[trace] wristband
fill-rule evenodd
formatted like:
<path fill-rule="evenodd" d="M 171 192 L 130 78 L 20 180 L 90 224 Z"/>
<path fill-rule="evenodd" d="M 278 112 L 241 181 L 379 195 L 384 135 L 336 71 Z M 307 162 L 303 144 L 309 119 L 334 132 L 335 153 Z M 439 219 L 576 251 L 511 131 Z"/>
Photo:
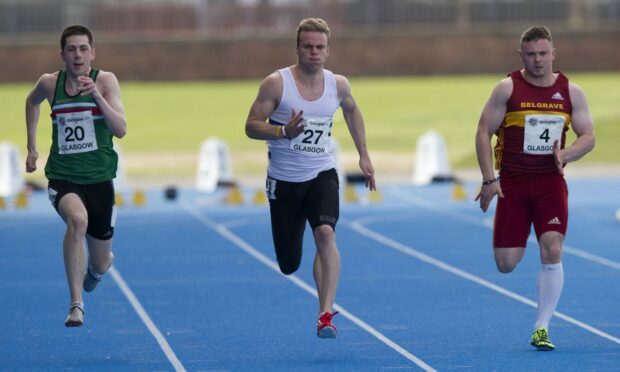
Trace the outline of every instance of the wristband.
<path fill-rule="evenodd" d="M 284 137 L 288 138 L 288 136 L 286 132 L 286 125 L 283 125 L 282 124 L 281 129 L 283 136 Z"/>
<path fill-rule="evenodd" d="M 277 138 L 281 138 L 282 136 L 281 134 L 282 130 L 281 126 L 277 126 L 276 129 L 276 135 L 275 133 L 276 137 Z"/>
<path fill-rule="evenodd" d="M 499 176 L 496 177 L 492 179 L 482 181 L 482 185 L 489 185 L 493 183 L 498 182 L 500 180 Z"/>

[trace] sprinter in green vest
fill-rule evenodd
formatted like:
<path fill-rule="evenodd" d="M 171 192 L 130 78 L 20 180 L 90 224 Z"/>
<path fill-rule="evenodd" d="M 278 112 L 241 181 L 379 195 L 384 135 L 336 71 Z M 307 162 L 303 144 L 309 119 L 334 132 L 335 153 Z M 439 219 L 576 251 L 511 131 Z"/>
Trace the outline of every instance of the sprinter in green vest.
<path fill-rule="evenodd" d="M 67 225 L 63 243 L 64 262 L 70 294 L 69 313 L 65 321 L 65 327 L 83 326 L 84 310 L 82 289 L 88 292 L 93 290 L 110 267 L 114 257 L 112 253 L 112 240 L 116 218 L 113 179 L 116 175 L 118 157 L 113 148 L 112 137 L 122 138 L 126 133 L 126 121 L 117 78 L 113 73 L 90 68 L 95 56 L 92 32 L 83 26 L 70 26 L 62 32 L 60 56 L 65 65 L 64 70 L 41 76 L 26 101 L 27 149 L 26 172 L 34 172 L 37 168 L 36 130 L 38 123 L 41 102 L 48 100 L 52 110 L 52 143 L 44 174 L 49 179 L 48 192 L 52 204 Z M 87 244 L 88 256 L 84 248 L 84 239 Z"/>

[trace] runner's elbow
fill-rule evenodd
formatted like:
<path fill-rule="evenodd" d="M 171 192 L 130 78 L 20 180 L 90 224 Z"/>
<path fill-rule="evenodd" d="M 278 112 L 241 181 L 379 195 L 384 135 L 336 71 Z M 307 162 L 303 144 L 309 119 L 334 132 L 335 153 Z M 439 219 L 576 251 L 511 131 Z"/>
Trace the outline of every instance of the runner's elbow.
<path fill-rule="evenodd" d="M 126 126 L 124 126 L 119 129 L 115 131 L 114 136 L 120 139 L 124 137 L 126 135 L 127 131 Z"/>

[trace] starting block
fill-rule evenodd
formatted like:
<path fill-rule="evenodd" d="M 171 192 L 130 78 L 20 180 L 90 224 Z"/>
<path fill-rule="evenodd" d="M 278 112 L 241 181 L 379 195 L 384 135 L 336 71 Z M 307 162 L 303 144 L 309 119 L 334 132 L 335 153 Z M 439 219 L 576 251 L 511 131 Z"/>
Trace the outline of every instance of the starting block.
<path fill-rule="evenodd" d="M 139 207 L 144 206 L 146 203 L 146 196 L 143 190 L 135 190 L 133 194 L 132 202 L 134 206 Z"/>
<path fill-rule="evenodd" d="M 243 204 L 244 200 L 243 194 L 242 193 L 240 187 L 235 185 L 231 187 L 230 191 L 228 193 L 224 198 L 224 202 L 227 204 L 232 204 L 234 205 Z"/>
<path fill-rule="evenodd" d="M 0 145 L 0 197 L 9 198 L 15 196 L 25 188 L 25 182 L 22 169 L 22 163 L 19 151 L 16 145 L 8 142 L 2 142 Z"/>
<path fill-rule="evenodd" d="M 145 192 L 141 190 L 135 190 L 131 195 L 131 205 L 136 207 L 140 207 L 145 206 L 147 200 Z M 129 192 L 115 192 L 115 207 L 123 207 L 129 203 L 125 197 Z"/>
<path fill-rule="evenodd" d="M 256 204 L 267 204 L 268 202 L 266 194 L 264 189 L 260 189 L 256 191 L 253 198 L 253 203 Z"/>
<path fill-rule="evenodd" d="M 369 193 L 368 200 L 373 203 L 381 202 L 383 200 L 382 196 L 379 191 L 375 190 L 376 191 L 369 191 Z"/>
<path fill-rule="evenodd" d="M 467 198 L 467 194 L 462 184 L 457 182 L 456 184 L 455 182 L 452 192 L 452 199 L 455 200 L 459 201 L 466 200 Z"/>
<path fill-rule="evenodd" d="M 129 184 L 125 175 L 124 158 L 121 146 L 118 143 L 114 142 L 113 147 L 118 156 L 118 162 L 116 176 L 113 181 L 115 190 L 115 203 L 117 207 L 125 206 L 126 202 L 124 195 L 125 195 L 129 201 L 129 195 L 131 195 L 131 202 L 133 206 L 140 207 L 146 205 L 146 193 L 142 190 L 132 190 L 132 188 Z"/>
<path fill-rule="evenodd" d="M 122 207 L 124 204 L 124 199 L 122 194 L 118 192 L 116 192 L 115 195 L 115 205 L 118 207 Z"/>
<path fill-rule="evenodd" d="M 215 137 L 212 137 L 202 142 L 199 155 L 199 160 L 196 181 L 196 189 L 209 193 L 215 191 L 219 184 L 234 184 L 231 159 L 229 149 L 226 143 Z"/>
<path fill-rule="evenodd" d="M 358 196 L 354 186 L 350 184 L 346 184 L 344 194 L 344 198 L 346 202 L 358 202 L 359 200 L 359 196 Z"/>
<path fill-rule="evenodd" d="M 18 208 L 26 208 L 28 205 L 28 195 L 25 191 L 21 191 L 16 195 L 15 200 L 15 207 Z"/>
<path fill-rule="evenodd" d="M 444 139 L 435 130 L 430 130 L 423 134 L 418 140 L 416 145 L 415 166 L 412 181 L 414 185 L 426 185 L 434 181 L 453 181 L 447 153 L 447 148 Z"/>

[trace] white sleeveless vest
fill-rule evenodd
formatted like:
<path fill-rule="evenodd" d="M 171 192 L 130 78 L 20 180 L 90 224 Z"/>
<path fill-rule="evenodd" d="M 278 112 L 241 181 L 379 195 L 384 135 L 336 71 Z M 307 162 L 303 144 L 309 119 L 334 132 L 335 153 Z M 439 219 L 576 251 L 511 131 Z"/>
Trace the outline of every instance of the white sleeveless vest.
<path fill-rule="evenodd" d="M 278 70 L 283 80 L 283 88 L 281 101 L 279 105 L 269 118 L 269 123 L 273 125 L 286 125 L 291 117 L 292 109 L 296 112 L 303 111 L 305 131 L 295 138 L 291 140 L 285 138 L 267 141 L 269 152 L 268 176 L 275 179 L 292 182 L 302 182 L 316 178 L 318 173 L 335 167 L 335 161 L 332 154 L 331 130 L 333 122 L 333 117 L 340 104 L 337 93 L 336 81 L 333 72 L 324 69 L 324 88 L 323 95 L 315 101 L 308 101 L 301 97 L 289 67 Z"/>

